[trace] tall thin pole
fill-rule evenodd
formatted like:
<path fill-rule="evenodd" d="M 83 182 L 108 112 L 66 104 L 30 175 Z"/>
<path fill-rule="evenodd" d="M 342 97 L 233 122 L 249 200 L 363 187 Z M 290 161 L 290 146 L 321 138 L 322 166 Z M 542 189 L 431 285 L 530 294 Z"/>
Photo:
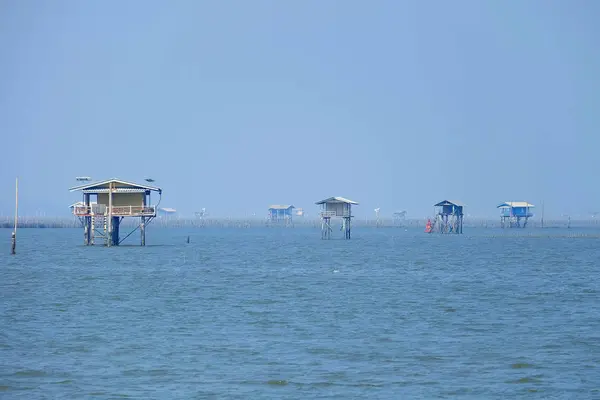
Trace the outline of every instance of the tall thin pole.
<path fill-rule="evenodd" d="M 11 254 L 14 255 L 16 254 L 16 236 L 18 220 L 18 178 L 17 176 L 15 183 L 15 210 L 14 225 L 14 229 L 12 234 L 11 247 Z"/>
<path fill-rule="evenodd" d="M 542 210 L 541 223 L 541 227 L 544 228 L 544 203 L 542 200 Z"/>
<path fill-rule="evenodd" d="M 16 236 L 18 220 L 18 178 L 17 176 L 15 183 L 15 213 L 14 228 L 15 236 Z"/>

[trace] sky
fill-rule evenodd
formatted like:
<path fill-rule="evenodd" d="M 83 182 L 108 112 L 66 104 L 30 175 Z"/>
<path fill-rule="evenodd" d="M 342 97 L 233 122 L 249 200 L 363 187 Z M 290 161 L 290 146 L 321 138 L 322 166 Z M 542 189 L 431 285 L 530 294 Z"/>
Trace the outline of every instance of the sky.
<path fill-rule="evenodd" d="M 137 182 L 149 177 L 164 190 L 160 206 L 176 208 L 181 215 L 190 215 L 204 207 L 212 216 L 266 215 L 269 204 L 292 204 L 314 215 L 317 201 L 332 196 L 343 196 L 361 203 L 353 210 L 357 216 L 371 216 L 379 206 L 383 217 L 405 209 L 409 218 L 432 215 L 432 204 L 448 198 L 465 202 L 465 212 L 474 216 L 496 216 L 499 202 L 526 200 L 539 207 L 543 200 L 547 216 L 600 211 L 599 169 L 600 85 L 600 3 L 592 0 L 422 1 L 397 0 L 215 1 L 66 1 L 0 0 L 0 216 L 13 214 L 15 176 L 19 178 L 20 215 L 69 215 L 68 205 L 82 197 L 68 191 L 78 175 L 100 180 L 115 178 Z"/>

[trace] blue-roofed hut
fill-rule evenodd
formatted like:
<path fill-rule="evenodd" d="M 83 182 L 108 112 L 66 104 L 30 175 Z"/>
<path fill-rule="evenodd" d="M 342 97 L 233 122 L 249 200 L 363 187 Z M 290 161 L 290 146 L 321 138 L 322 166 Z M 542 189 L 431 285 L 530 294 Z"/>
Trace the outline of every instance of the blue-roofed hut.
<path fill-rule="evenodd" d="M 463 229 L 464 203 L 457 201 L 444 200 L 434 205 L 436 212 L 436 217 L 433 228 L 441 233 L 450 233 L 463 234 Z"/>
<path fill-rule="evenodd" d="M 268 210 L 268 217 L 269 223 L 274 224 L 283 224 L 287 226 L 292 224 L 293 210 L 296 208 L 292 205 L 271 205 Z"/>
<path fill-rule="evenodd" d="M 509 227 L 511 228 L 516 227 L 521 227 L 521 220 L 523 220 L 522 228 L 525 228 L 529 218 L 533 217 L 532 209 L 536 206 L 525 201 L 511 201 L 509 202 L 504 202 L 496 207 L 500 209 L 501 225 L 502 228 Z"/>

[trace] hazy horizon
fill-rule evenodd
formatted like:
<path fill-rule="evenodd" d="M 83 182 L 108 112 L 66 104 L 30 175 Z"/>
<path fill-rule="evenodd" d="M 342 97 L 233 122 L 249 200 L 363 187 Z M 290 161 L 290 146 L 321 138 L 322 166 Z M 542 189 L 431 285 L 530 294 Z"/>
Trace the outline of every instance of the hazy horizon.
<path fill-rule="evenodd" d="M 251 2 L 181 2 L 4 2 L 0 4 L 0 115 L 4 151 L 0 171 L 0 215 L 14 214 L 14 179 L 19 176 L 20 215 L 69 215 L 68 206 L 82 197 L 68 191 L 82 175 L 102 180 L 114 177 L 138 183 L 151 176 L 163 190 L 162 207 L 171 207 L 188 217 L 205 206 L 212 216 L 266 215 L 269 204 L 292 204 L 314 215 L 316 200 L 341 195 L 361 203 L 352 210 L 359 218 L 374 218 L 373 208 L 381 207 L 382 217 L 406 209 L 409 219 L 432 215 L 432 204 L 448 198 L 464 201 L 466 214 L 495 219 L 500 202 L 525 200 L 535 204 L 535 219 L 539 219 L 542 200 L 547 218 L 600 212 L 600 194 L 591 183 L 600 162 L 597 158 L 600 90 L 600 52 L 597 48 L 599 3 L 588 1 L 475 2 L 310 1 L 300 3 L 259 0 Z"/>

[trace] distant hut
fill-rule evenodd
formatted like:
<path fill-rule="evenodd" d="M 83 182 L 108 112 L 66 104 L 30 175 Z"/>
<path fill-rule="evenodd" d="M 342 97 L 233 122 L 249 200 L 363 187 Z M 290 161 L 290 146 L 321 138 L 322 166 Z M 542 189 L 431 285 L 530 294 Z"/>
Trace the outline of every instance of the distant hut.
<path fill-rule="evenodd" d="M 433 227 L 430 231 L 437 231 L 440 233 L 450 233 L 463 234 L 463 228 L 464 204 L 458 201 L 443 200 L 441 202 L 434 204 L 436 211 L 436 215 Z"/>
<path fill-rule="evenodd" d="M 177 214 L 177 210 L 173 208 L 165 207 L 163 207 L 158 209 L 158 216 L 159 216 L 167 220 L 170 219 L 174 218 Z"/>
<path fill-rule="evenodd" d="M 107 246 L 117 246 L 139 228 L 141 233 L 141 245 L 145 246 L 145 226 L 156 217 L 156 206 L 151 205 L 151 192 L 157 192 L 162 197 L 162 190 L 157 187 L 133 183 L 116 179 L 112 179 L 99 182 L 86 184 L 70 188 L 71 192 L 79 191 L 83 193 L 83 202 L 73 205 L 73 214 L 79 217 L 84 227 L 84 245 L 94 245 L 96 233 L 102 238 Z M 131 232 L 123 238 L 120 237 L 120 224 L 124 217 L 140 218 L 140 224 Z"/>
<path fill-rule="evenodd" d="M 529 219 L 534 215 L 531 211 L 535 206 L 525 201 L 512 201 L 508 202 L 504 202 L 496 207 L 500 209 L 501 227 L 504 228 L 508 227 L 512 228 L 514 227 L 518 228 L 521 227 L 521 220 L 523 220 L 522 228 L 525 228 Z"/>
<path fill-rule="evenodd" d="M 85 206 L 85 203 L 83 201 L 79 201 L 70 205 L 69 208 L 73 214 L 75 208 L 77 207 L 81 207 Z M 94 201 L 89 203 L 91 204 L 89 205 L 94 205 L 97 203 Z"/>
<path fill-rule="evenodd" d="M 292 205 L 271 205 L 268 209 L 268 217 L 269 223 L 274 225 L 281 224 L 287 226 L 291 225 L 293 221 L 293 210 L 296 208 Z"/>
<path fill-rule="evenodd" d="M 322 234 L 322 239 L 330 239 L 332 230 L 331 223 L 331 218 L 340 218 L 342 221 L 342 230 L 344 231 L 345 239 L 351 239 L 351 230 L 352 208 L 351 210 L 352 205 L 358 205 L 358 203 L 354 201 L 341 197 L 331 197 L 314 203 L 321 206 L 321 210 L 320 214 L 322 222 L 321 232 Z"/>
<path fill-rule="evenodd" d="M 393 213 L 393 222 L 395 226 L 403 226 L 401 225 L 405 222 L 406 218 L 407 211 L 398 211 Z"/>

